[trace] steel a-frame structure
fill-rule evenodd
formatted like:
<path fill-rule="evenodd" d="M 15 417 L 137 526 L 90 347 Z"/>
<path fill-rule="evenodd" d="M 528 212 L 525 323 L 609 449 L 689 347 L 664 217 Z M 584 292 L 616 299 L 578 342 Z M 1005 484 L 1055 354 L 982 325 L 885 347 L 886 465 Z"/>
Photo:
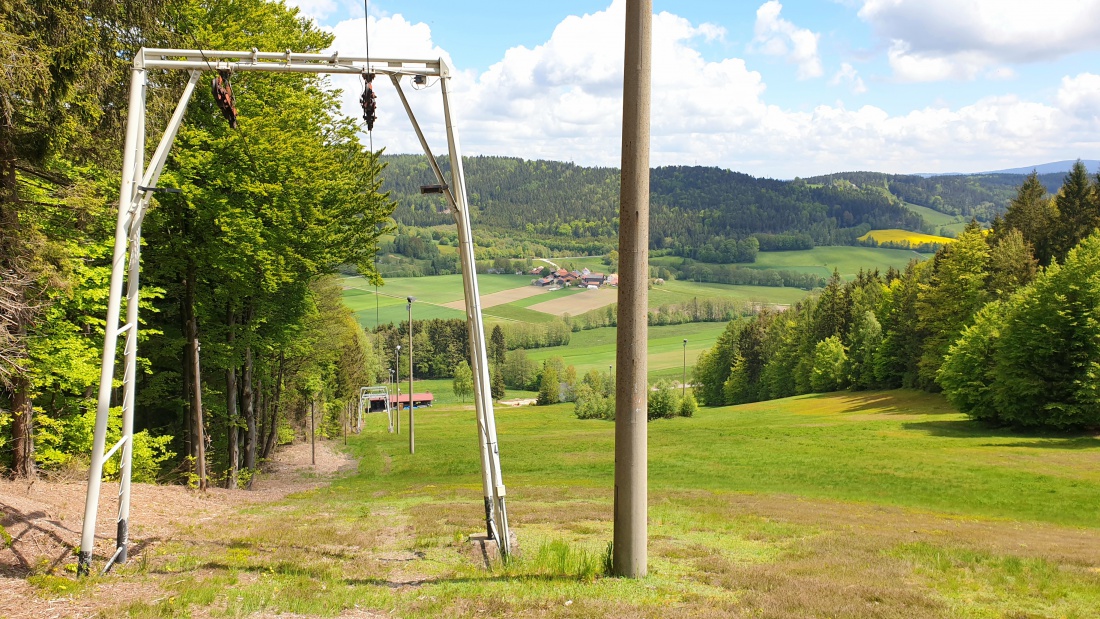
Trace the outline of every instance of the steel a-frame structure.
<path fill-rule="evenodd" d="M 137 357 L 141 224 L 192 95 L 203 71 L 380 75 L 390 77 L 426 155 L 442 193 L 450 207 L 458 229 L 472 367 L 475 380 L 475 404 L 488 537 L 497 541 L 502 556 L 510 553 L 509 532 L 494 413 L 466 187 L 458 135 L 453 123 L 450 88 L 451 68 L 442 60 L 351 57 L 329 54 L 281 52 L 156 49 L 141 48 L 135 56 L 131 77 L 119 207 L 113 256 L 94 439 L 77 573 L 88 574 L 91 568 L 96 520 L 104 463 L 117 452 L 121 457 L 116 550 L 103 569 L 105 573 L 114 563 L 127 561 L 130 500 L 131 464 Z M 450 170 L 446 176 L 431 151 L 400 83 L 407 75 L 420 82 L 437 78 L 441 88 Z M 147 71 L 183 70 L 191 72 L 189 81 L 151 159 L 145 164 Z M 121 440 L 105 452 L 106 438 L 119 337 L 125 334 Z M 126 285 L 126 320 L 120 324 L 124 281 Z"/>

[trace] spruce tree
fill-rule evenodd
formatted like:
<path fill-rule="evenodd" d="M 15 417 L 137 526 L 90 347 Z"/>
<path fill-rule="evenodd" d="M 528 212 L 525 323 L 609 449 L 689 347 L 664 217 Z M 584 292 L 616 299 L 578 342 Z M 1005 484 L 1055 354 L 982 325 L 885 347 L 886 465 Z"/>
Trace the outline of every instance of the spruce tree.
<path fill-rule="evenodd" d="M 1055 258 L 1063 262 L 1067 253 L 1083 239 L 1094 231 L 1100 222 L 1100 207 L 1095 186 L 1084 164 L 1079 159 L 1065 178 L 1062 186 L 1055 200 L 1058 216 L 1056 228 L 1057 234 L 1054 244 Z"/>

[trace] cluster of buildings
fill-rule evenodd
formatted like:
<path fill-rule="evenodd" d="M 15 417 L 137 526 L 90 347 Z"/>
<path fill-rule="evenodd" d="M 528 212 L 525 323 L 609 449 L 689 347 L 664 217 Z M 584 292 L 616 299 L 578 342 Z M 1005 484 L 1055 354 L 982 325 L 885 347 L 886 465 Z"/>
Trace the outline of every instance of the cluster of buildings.
<path fill-rule="evenodd" d="M 596 289 L 606 285 L 617 286 L 618 275 L 605 275 L 601 273 L 592 272 L 586 268 L 580 271 L 569 271 L 565 269 L 560 269 L 544 277 L 534 280 L 532 284 L 538 286 L 553 286 L 561 288 L 571 286 L 582 286 L 591 289 Z M 541 273 L 541 269 L 532 270 L 532 274 Z"/>

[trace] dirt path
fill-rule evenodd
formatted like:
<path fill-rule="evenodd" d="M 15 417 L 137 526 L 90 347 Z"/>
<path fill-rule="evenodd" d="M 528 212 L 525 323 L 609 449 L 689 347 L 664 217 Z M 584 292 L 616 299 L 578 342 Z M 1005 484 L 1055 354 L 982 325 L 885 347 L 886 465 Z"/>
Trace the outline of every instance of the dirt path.
<path fill-rule="evenodd" d="M 97 585 L 94 596 L 73 596 L 60 591 L 45 597 L 25 580 L 35 574 L 72 574 L 76 567 L 73 549 L 79 547 L 87 480 L 39 481 L 33 483 L 0 480 L 0 524 L 12 541 L 0 540 L 0 618 L 91 617 L 106 605 L 114 607 L 129 599 L 150 599 L 149 585 L 120 581 Z M 242 506 L 277 500 L 287 495 L 323 485 L 341 471 L 353 468 L 356 462 L 336 450 L 335 442 L 317 444 L 316 465 L 312 465 L 309 443 L 300 443 L 280 449 L 255 482 L 253 491 L 213 488 L 203 493 L 186 487 L 133 484 L 131 504 L 131 559 L 140 558 L 141 553 L 167 540 L 186 527 L 206 523 Z M 117 509 L 117 484 L 105 483 L 101 494 L 96 531 L 95 569 L 102 568 L 106 557 L 113 552 Z"/>

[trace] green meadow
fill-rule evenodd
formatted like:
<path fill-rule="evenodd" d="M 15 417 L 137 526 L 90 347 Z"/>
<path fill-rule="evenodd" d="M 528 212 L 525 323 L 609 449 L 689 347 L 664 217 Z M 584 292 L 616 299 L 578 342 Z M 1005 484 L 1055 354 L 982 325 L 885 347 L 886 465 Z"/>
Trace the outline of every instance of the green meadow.
<path fill-rule="evenodd" d="M 683 325 L 649 327 L 647 356 L 650 380 L 655 381 L 661 378 L 680 380 L 684 363 L 684 339 L 688 339 L 687 350 L 687 370 L 690 376 L 695 360 L 702 351 L 710 347 L 726 327 L 726 323 L 694 323 Z M 529 358 L 540 362 L 551 357 L 561 357 L 566 365 L 574 365 L 579 377 L 593 369 L 605 372 L 616 363 L 616 328 L 601 328 L 573 333 L 568 346 L 542 348 L 527 351 Z"/>
<path fill-rule="evenodd" d="M 569 406 L 497 408 L 500 450 L 516 553 L 508 563 L 485 554 L 466 538 L 483 530 L 483 511 L 472 405 L 452 404 L 417 410 L 417 454 L 409 455 L 406 436 L 387 433 L 378 414 L 347 448 L 359 465 L 329 486 L 271 503 L 253 503 L 216 521 L 195 523 L 184 536 L 150 546 L 141 559 L 116 570 L 127 583 L 155 583 L 159 595 L 120 599 L 106 617 L 269 617 L 284 614 L 327 617 L 622 617 L 1069 618 L 1100 616 L 1100 441 L 1098 437 L 1020 434 L 980 426 L 955 413 L 939 396 L 910 391 L 812 395 L 738 407 L 703 409 L 695 416 L 649 423 L 649 575 L 640 581 L 607 577 L 603 559 L 613 531 L 613 422 L 576 420 Z"/>
<path fill-rule="evenodd" d="M 890 267 L 902 269 L 913 259 L 924 260 L 930 256 L 907 250 L 888 249 L 867 247 L 845 247 L 824 246 L 799 251 L 760 252 L 755 263 L 741 265 L 750 268 L 786 270 L 816 274 L 826 277 L 831 276 L 835 268 L 846 279 L 853 279 L 861 269 L 878 269 L 884 272 Z"/>
<path fill-rule="evenodd" d="M 960 223 L 961 218 L 937 211 L 927 207 L 909 203 L 904 203 L 905 208 L 921 216 L 926 223 L 937 227 Z M 967 222 L 962 221 L 963 225 Z"/>

